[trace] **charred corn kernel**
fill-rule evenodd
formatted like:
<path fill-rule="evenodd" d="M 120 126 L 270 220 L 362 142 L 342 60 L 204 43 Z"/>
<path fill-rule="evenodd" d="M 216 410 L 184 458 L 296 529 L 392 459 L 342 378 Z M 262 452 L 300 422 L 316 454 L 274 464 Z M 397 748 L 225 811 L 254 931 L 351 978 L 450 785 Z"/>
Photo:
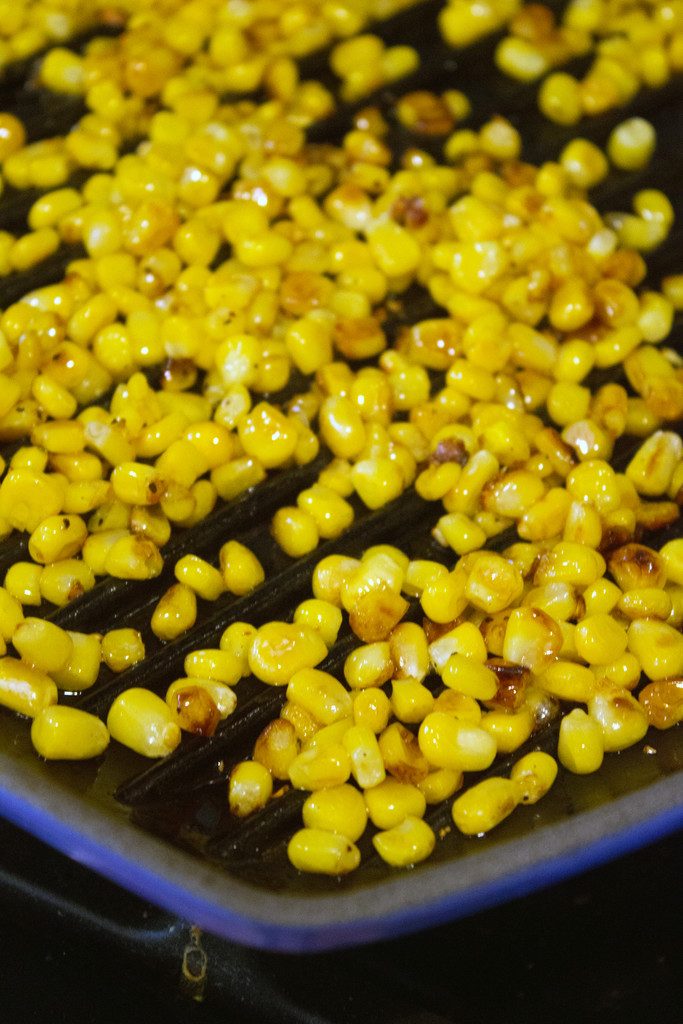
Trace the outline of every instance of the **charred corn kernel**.
<path fill-rule="evenodd" d="M 556 778 L 558 769 L 556 760 L 550 755 L 542 751 L 535 751 L 526 755 L 516 762 L 511 771 L 510 776 L 511 781 L 517 786 L 519 802 L 527 804 L 533 804 L 537 802 L 550 790 Z"/>
<path fill-rule="evenodd" d="M 326 539 L 333 539 L 341 535 L 352 524 L 354 517 L 353 508 L 347 501 L 334 491 L 318 483 L 300 492 L 297 498 L 297 504 L 300 509 L 307 512 L 314 521 L 320 537 Z"/>
<path fill-rule="evenodd" d="M 400 824 L 389 830 L 378 832 L 373 838 L 373 844 L 377 852 L 385 862 L 394 867 L 408 867 L 429 857 L 434 848 L 436 838 L 431 828 L 420 818 L 408 815 Z"/>
<path fill-rule="evenodd" d="M 417 738 L 401 724 L 394 722 L 385 729 L 378 737 L 378 741 L 387 772 L 400 781 L 416 784 L 429 773 L 429 762 L 421 750 Z"/>
<path fill-rule="evenodd" d="M 306 510 L 292 506 L 287 506 L 279 509 L 273 517 L 271 527 L 274 538 L 285 553 L 294 558 L 302 557 L 315 549 L 319 542 L 320 536 L 316 522 L 312 515 Z"/>
<path fill-rule="evenodd" d="M 265 767 L 275 779 L 289 779 L 289 768 L 293 760 L 298 756 L 300 748 L 300 742 L 293 724 L 281 717 L 270 722 L 261 732 L 254 745 L 253 758 Z"/>
<path fill-rule="evenodd" d="M 476 784 L 468 789 L 454 801 L 452 808 L 452 817 L 457 828 L 466 835 L 481 835 L 487 833 L 503 821 L 515 809 L 520 799 L 517 785 L 510 779 L 492 777 Z"/>
<path fill-rule="evenodd" d="M 290 624 L 282 622 L 269 622 L 258 629 L 251 642 L 248 654 L 248 662 L 251 672 L 259 679 L 272 685 L 286 685 L 299 670 L 313 668 L 327 656 L 327 648 L 322 638 L 318 632 L 303 624 Z"/>
<path fill-rule="evenodd" d="M 454 653 L 448 659 L 442 671 L 442 678 L 445 684 L 450 688 L 479 700 L 489 700 L 497 693 L 497 681 L 494 673 L 483 664 L 479 664 L 460 654 Z"/>
<path fill-rule="evenodd" d="M 430 667 L 429 653 L 426 637 L 423 629 L 415 623 L 402 623 L 392 631 L 389 641 L 391 658 L 395 667 L 395 679 L 412 679 L 420 681 L 428 674 Z"/>
<path fill-rule="evenodd" d="M 595 691 L 596 684 L 594 675 L 589 668 L 570 661 L 559 660 L 548 666 L 538 677 L 538 684 L 548 693 L 560 699 L 581 703 L 587 703 Z"/>
<path fill-rule="evenodd" d="M 562 718 L 560 724 L 557 753 L 560 763 L 568 770 L 576 774 L 589 774 L 598 770 L 603 762 L 604 752 L 603 734 L 600 724 L 584 710 L 575 708 Z"/>
<path fill-rule="evenodd" d="M 288 701 L 300 705 L 310 712 L 318 721 L 325 725 L 349 717 L 352 712 L 352 699 L 350 694 L 341 683 L 328 673 L 311 668 L 297 670 L 290 678 L 286 693 Z"/>
<path fill-rule="evenodd" d="M 519 711 L 509 711 L 495 710 L 485 713 L 481 720 L 481 727 L 494 739 L 498 753 L 510 753 L 518 749 L 531 735 L 535 725 L 534 717 L 530 709 L 522 707 Z"/>
<path fill-rule="evenodd" d="M 353 632 L 362 640 L 368 643 L 384 640 L 405 615 L 408 608 L 408 602 L 399 594 L 384 587 L 364 594 L 358 598 L 349 613 L 349 624 Z"/>
<path fill-rule="evenodd" d="M 465 588 L 465 597 L 476 607 L 489 613 L 499 611 L 514 603 L 522 595 L 523 583 L 521 575 L 514 565 L 501 556 L 491 553 L 481 552 L 468 576 Z"/>
<path fill-rule="evenodd" d="M 649 161 L 654 151 L 656 143 L 656 133 L 650 122 L 641 117 L 632 117 L 622 122 L 613 129 L 607 141 L 607 153 L 612 163 L 620 169 L 630 171 L 638 170 L 644 167 Z"/>
<path fill-rule="evenodd" d="M 180 741 L 180 729 L 172 718 L 172 714 L 168 706 L 160 697 L 148 690 L 140 688 L 132 688 L 125 691 L 116 698 L 110 709 L 107 720 L 107 726 L 112 737 L 124 745 L 145 756 L 154 758 L 164 756 L 176 748 Z"/>
<path fill-rule="evenodd" d="M 84 543 L 88 533 L 86 524 L 80 516 L 75 515 L 51 516 L 43 520 L 30 535 L 28 546 L 30 555 L 35 562 L 42 564 L 51 563 L 70 558 L 79 552 Z"/>
<path fill-rule="evenodd" d="M 356 869 L 360 863 L 360 853 L 357 847 L 344 835 L 315 828 L 304 828 L 294 834 L 288 843 L 288 858 L 297 870 L 334 876 L 347 874 Z"/>
<path fill-rule="evenodd" d="M 231 772 L 228 789 L 228 800 L 231 813 L 237 817 L 244 818 L 261 809 L 266 805 L 272 793 L 273 785 L 272 777 L 266 768 L 256 761 L 242 761 L 235 765 Z"/>
<path fill-rule="evenodd" d="M 600 726 L 604 750 L 610 752 L 622 750 L 640 741 L 646 734 L 649 724 L 647 715 L 642 707 L 627 690 L 605 693 L 596 693 L 588 703 L 588 714 Z"/>
<path fill-rule="evenodd" d="M 196 735 L 207 736 L 213 735 L 223 715 L 219 711 L 215 692 L 210 681 L 185 678 L 174 681 L 166 694 L 166 702 L 172 713 L 173 719 L 182 731 Z M 223 694 L 223 705 L 228 707 L 227 715 L 233 710 L 237 700 L 232 693 L 232 699 L 227 701 Z"/>
<path fill-rule="evenodd" d="M 577 587 L 587 587 L 604 574 L 606 566 L 604 558 L 596 551 L 583 544 L 569 541 L 562 541 L 540 557 L 534 576 L 534 585 L 541 585 L 554 581 L 561 581 Z"/>
<path fill-rule="evenodd" d="M 336 641 L 338 633 L 342 623 L 342 614 L 339 608 L 329 602 L 313 598 L 305 601 L 298 605 L 294 614 L 294 623 L 300 623 L 317 631 L 320 635 L 328 648 L 332 647 Z"/>
<path fill-rule="evenodd" d="M 386 774 L 382 755 L 374 732 L 369 726 L 353 724 L 344 734 L 342 738 L 342 744 L 349 757 L 351 773 L 360 787 L 364 789 L 376 786 L 384 781 Z"/>
<path fill-rule="evenodd" d="M 159 639 L 169 641 L 174 639 L 191 628 L 195 624 L 197 613 L 197 604 L 195 592 L 185 584 L 177 583 L 167 589 L 158 602 L 151 617 L 151 629 Z"/>
<path fill-rule="evenodd" d="M 652 683 L 642 689 L 638 696 L 639 702 L 645 710 L 650 724 L 659 729 L 666 729 L 683 720 L 683 679 L 671 679 Z"/>
<path fill-rule="evenodd" d="M 10 469 L 0 484 L 0 516 L 16 529 L 33 532 L 43 520 L 57 514 L 61 509 L 63 494 L 56 480 L 48 474 L 27 469 Z"/>
<path fill-rule="evenodd" d="M 496 755 L 496 743 L 492 736 L 478 726 L 471 725 L 442 712 L 433 712 L 425 718 L 420 727 L 418 737 L 420 749 L 431 765 L 438 768 L 442 767 L 465 771 L 480 771 L 490 766 Z"/>
<path fill-rule="evenodd" d="M 683 456 L 683 443 L 677 433 L 664 431 L 657 431 L 645 440 L 627 467 L 625 473 L 635 486 L 638 492 L 648 497 L 662 495 L 666 493 L 671 483 L 675 469 Z"/>
<path fill-rule="evenodd" d="M 45 600 L 60 607 L 64 606 L 94 587 L 95 579 L 93 572 L 85 562 L 74 559 L 64 559 L 58 562 L 46 565 L 42 569 L 39 583 L 41 596 Z"/>
<path fill-rule="evenodd" d="M 139 630 L 127 627 L 108 631 L 102 636 L 102 661 L 114 672 L 118 673 L 143 660 L 145 656 L 145 646 Z"/>
<path fill-rule="evenodd" d="M 19 601 L 22 605 L 37 606 L 41 604 L 40 584 L 41 567 L 30 562 L 16 562 L 7 571 L 4 582 L 4 588 L 9 595 Z M 0 616 L 2 612 L 2 603 L 0 598 Z"/>
<path fill-rule="evenodd" d="M 539 672 L 557 657 L 562 646 L 562 634 L 556 620 L 541 609 L 533 607 L 524 607 L 511 610 L 508 621 L 503 646 L 503 657 L 510 662 L 520 664 L 534 672 Z"/>
<path fill-rule="evenodd" d="M 278 409 L 266 402 L 261 402 L 247 414 L 241 418 L 238 424 L 238 433 L 240 441 L 247 455 L 256 459 L 266 468 L 272 468 L 283 465 L 293 457 L 298 439 L 298 434 L 293 424 Z"/>
<path fill-rule="evenodd" d="M 626 649 L 627 639 L 626 630 L 611 616 L 604 613 L 598 613 L 582 619 L 577 625 L 575 633 L 575 643 L 577 652 L 581 658 L 591 664 L 605 664 L 614 660 L 622 655 Z"/>
<path fill-rule="evenodd" d="M 57 703 L 57 688 L 53 680 L 45 673 L 28 665 L 16 658 L 7 656 L 0 658 L 0 705 L 34 719 L 44 709 Z"/>
<path fill-rule="evenodd" d="M 34 747 L 38 754 L 48 760 L 84 760 L 100 756 L 106 749 L 109 743 L 109 732 L 104 723 L 94 715 L 69 706 L 55 706 L 43 709 L 33 720 L 31 728 L 31 739 Z"/>
<path fill-rule="evenodd" d="M 648 678 L 655 681 L 670 677 L 674 678 L 683 674 L 683 635 L 669 624 L 652 619 L 639 619 L 631 622 L 627 632 L 629 650 L 639 661 L 643 671 Z"/>
<path fill-rule="evenodd" d="M 644 545 L 633 543 L 629 543 L 610 552 L 609 559 L 609 571 L 622 591 L 651 587 L 662 588 L 666 581 L 666 566 L 662 557 L 654 550 Z"/>
<path fill-rule="evenodd" d="M 353 718 L 354 724 L 368 727 L 377 735 L 386 729 L 391 712 L 391 707 L 389 699 L 382 689 L 375 688 L 364 689 L 353 694 Z"/>
<path fill-rule="evenodd" d="M 175 563 L 174 573 L 177 580 L 194 591 L 197 595 L 205 600 L 214 601 L 223 593 L 224 587 L 223 576 L 214 566 L 195 555 L 185 555 Z"/>
<path fill-rule="evenodd" d="M 73 646 L 71 638 L 67 632 L 47 620 L 28 617 L 17 627 L 12 636 L 12 643 L 22 660 L 33 667 L 50 675 L 57 672 L 65 666 L 72 654 Z"/>
<path fill-rule="evenodd" d="M 672 610 L 671 598 L 666 591 L 655 588 L 642 588 L 640 589 L 633 589 L 621 595 L 617 605 L 619 611 L 629 619 L 652 618 L 663 620 L 667 620 Z"/>
<path fill-rule="evenodd" d="M 334 832 L 345 837 L 353 843 L 365 832 L 368 816 L 363 797 L 359 791 L 349 784 L 339 786 L 313 793 L 306 799 L 302 811 L 305 826 L 310 829 L 321 829 L 328 832 Z"/>
<path fill-rule="evenodd" d="M 465 573 L 459 572 L 452 572 L 445 575 L 432 576 L 423 588 L 420 601 L 424 613 L 432 621 L 438 623 L 446 623 L 451 622 L 459 616 L 467 607 L 468 601 L 466 590 L 468 579 Z"/>
<path fill-rule="evenodd" d="M 351 774 L 351 763 L 347 752 L 340 742 L 318 746 L 312 746 L 302 751 L 289 765 L 289 779 L 294 788 L 314 791 L 344 784 Z"/>
<path fill-rule="evenodd" d="M 615 608 L 622 595 L 618 585 L 607 579 L 601 578 L 584 590 L 582 595 L 587 616 L 592 616 L 596 614 L 607 614 Z"/>
<path fill-rule="evenodd" d="M 240 596 L 248 593 L 261 584 L 265 578 L 265 573 L 258 559 L 247 547 L 236 541 L 232 540 L 225 543 L 220 550 L 220 561 L 225 587 L 230 593 Z"/>

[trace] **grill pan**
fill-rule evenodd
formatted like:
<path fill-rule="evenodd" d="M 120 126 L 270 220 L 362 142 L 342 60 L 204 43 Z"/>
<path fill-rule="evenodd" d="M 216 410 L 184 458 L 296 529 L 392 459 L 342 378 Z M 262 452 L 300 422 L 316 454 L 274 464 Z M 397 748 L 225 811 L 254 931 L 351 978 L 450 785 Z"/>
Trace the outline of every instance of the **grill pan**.
<path fill-rule="evenodd" d="M 137 756 L 114 742 L 101 760 L 82 764 L 41 762 L 31 747 L 27 723 L 3 711 L 0 715 L 0 813 L 56 848 L 135 893 L 222 937 L 273 950 L 311 951 L 372 941 L 446 921 L 571 875 L 679 828 L 683 823 L 681 728 L 648 734 L 645 744 L 608 757 L 599 773 L 585 778 L 561 772 L 553 789 L 537 806 L 521 807 L 486 839 L 467 839 L 450 828 L 450 803 L 429 810 L 427 818 L 439 838 L 431 860 L 409 871 L 393 872 L 375 855 L 367 836 L 361 841 L 362 867 L 343 880 L 298 874 L 287 861 L 286 841 L 299 824 L 303 795 L 292 790 L 246 821 L 238 822 L 227 813 L 226 782 L 232 764 L 247 754 L 263 725 L 278 713 L 284 692 L 247 679 L 238 684 L 238 710 L 208 739 L 185 737 L 177 752 L 148 767 Z M 316 562 L 329 552 L 359 553 L 376 542 L 397 543 L 416 557 L 454 560 L 430 538 L 439 512 L 410 491 L 376 513 L 357 507 L 355 523 L 344 536 L 296 562 L 282 554 L 268 534 L 270 515 L 314 480 L 326 456 L 306 467 L 276 473 L 238 501 L 221 505 L 198 527 L 175 534 L 164 550 L 166 569 L 156 581 L 142 585 L 109 578 L 62 610 L 43 605 L 38 611 L 67 629 L 91 630 L 131 625 L 143 631 L 148 654 L 144 662 L 115 677 L 105 666 L 95 687 L 69 702 L 103 716 L 118 692 L 142 684 L 162 694 L 171 680 L 182 674 L 183 655 L 192 648 L 215 645 L 226 624 L 235 619 L 259 623 L 289 616 L 297 603 L 310 594 L 310 573 Z M 421 70 L 355 106 L 377 103 L 388 116 L 394 98 L 413 89 L 462 88 L 472 100 L 474 127 L 496 113 L 505 114 L 522 132 L 524 158 L 537 163 L 555 157 L 569 138 L 581 134 L 603 144 L 612 126 L 633 113 L 646 114 L 658 130 L 658 149 L 653 163 L 641 173 L 612 173 L 590 197 L 601 211 L 630 207 L 630 196 L 644 185 L 663 188 L 675 204 L 677 223 L 665 244 L 648 258 L 649 283 L 657 287 L 662 275 L 682 268 L 683 74 L 658 91 L 644 89 L 629 105 L 568 130 L 545 122 L 534 106 L 536 87 L 518 85 L 496 73 L 491 60 L 497 35 L 460 53 L 449 50 L 439 38 L 434 19 L 441 3 L 429 2 L 372 28 L 389 43 L 408 41 L 421 51 Z M 242 599 L 226 595 L 211 605 L 200 600 L 197 625 L 180 639 L 162 646 L 149 630 L 150 613 L 171 579 L 174 560 L 189 551 L 211 559 L 228 538 L 237 538 L 256 551 L 266 570 L 266 584 Z M 80 114 L 79 101 L 54 99 L 31 85 L 32 65 L 28 62 L 7 74 L 0 86 L 0 109 L 20 111 L 33 139 L 66 130 Z M 1 309 L 32 288 L 58 279 L 77 251 L 65 248 L 38 268 L 0 281 Z M 414 289 L 395 302 L 389 329 L 439 313 L 428 297 Z M 0 228 L 20 227 L 36 194 L 7 191 L 0 202 Z M 354 107 L 341 104 L 336 115 L 308 130 L 311 141 L 337 141 L 349 127 Z M 26 538 L 12 536 L 0 546 L 0 572 L 25 555 Z M 393 152 L 431 142 L 392 123 L 390 142 Z M 354 638 L 343 634 L 321 668 L 339 671 Z M 304 76 L 330 80 L 324 53 L 302 61 Z M 557 734 L 552 725 L 531 740 L 527 749 L 554 749 Z M 615 450 L 614 465 L 623 468 L 637 444 L 623 437 Z M 657 546 L 681 531 L 675 526 L 645 539 Z M 588 384 L 620 379 L 618 369 L 590 376 Z M 677 322 L 668 344 L 681 348 L 681 322 Z M 503 534 L 488 546 L 504 546 L 512 538 Z"/>

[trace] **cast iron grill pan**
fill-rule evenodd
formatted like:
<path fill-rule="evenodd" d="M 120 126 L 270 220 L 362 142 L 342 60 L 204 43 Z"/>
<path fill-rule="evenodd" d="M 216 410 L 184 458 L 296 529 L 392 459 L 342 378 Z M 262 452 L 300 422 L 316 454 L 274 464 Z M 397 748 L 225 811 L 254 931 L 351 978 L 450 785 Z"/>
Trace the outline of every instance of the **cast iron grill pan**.
<path fill-rule="evenodd" d="M 431 860 L 410 871 L 394 873 L 373 852 L 370 827 L 361 841 L 362 867 L 343 880 L 298 874 L 287 861 L 286 841 L 300 825 L 304 794 L 290 789 L 246 821 L 237 821 L 227 812 L 227 777 L 233 764 L 249 754 L 256 736 L 284 703 L 284 691 L 247 678 L 237 685 L 238 707 L 211 738 L 184 737 L 179 749 L 162 761 L 149 763 L 114 742 L 101 760 L 84 764 L 44 763 L 32 752 L 26 723 L 8 713 L 0 714 L 0 810 L 19 824 L 134 891 L 225 937 L 277 949 L 313 949 L 367 941 L 455 917 L 570 873 L 669 831 L 683 821 L 680 729 L 650 733 L 645 741 L 655 753 L 645 755 L 641 745 L 608 757 L 597 775 L 582 778 L 561 771 L 553 790 L 537 806 L 520 808 L 484 840 L 465 839 L 450 824 L 450 801 L 428 810 L 427 819 L 439 838 Z M 141 684 L 163 695 L 170 682 L 182 675 L 187 651 L 214 645 L 231 620 L 260 623 L 290 616 L 295 605 L 309 595 L 311 570 L 328 553 L 358 554 L 375 543 L 397 543 L 413 557 L 429 557 L 452 565 L 455 555 L 431 539 L 441 503 L 425 503 L 412 490 L 376 513 L 356 504 L 356 519 L 347 533 L 298 561 L 283 555 L 269 534 L 268 523 L 274 511 L 314 481 L 329 455 L 324 449 L 311 465 L 277 472 L 237 501 L 221 504 L 199 527 L 175 532 L 163 551 L 166 566 L 160 578 L 145 584 L 107 578 L 64 609 L 42 605 L 37 611 L 65 628 L 89 631 L 131 626 L 141 630 L 147 647 L 146 661 L 116 676 L 104 666 L 94 688 L 65 700 L 105 718 L 112 701 L 122 690 Z M 390 115 L 394 98 L 414 89 L 462 88 L 472 100 L 474 126 L 501 112 L 522 130 L 524 158 L 536 163 L 555 158 L 569 138 L 580 134 L 603 144 L 612 126 L 633 112 L 647 116 L 659 131 L 654 162 L 641 173 L 613 173 L 591 195 L 599 210 L 629 209 L 631 196 L 643 186 L 664 188 L 683 220 L 680 178 L 683 167 L 683 75 L 676 76 L 664 90 L 643 90 L 629 105 L 566 130 L 543 120 L 535 105 L 536 87 L 517 84 L 496 73 L 491 59 L 497 35 L 456 54 L 440 41 L 434 17 L 441 4 L 430 1 L 373 28 L 389 43 L 410 41 L 422 53 L 420 71 L 354 105 L 341 104 L 334 116 L 308 130 L 310 141 L 339 141 L 350 126 L 354 110 L 371 102 L 379 104 L 390 123 L 389 143 L 395 154 L 415 144 L 438 155 L 442 141 L 410 133 Z M 196 626 L 172 643 L 161 644 L 148 627 L 153 607 L 173 579 L 174 561 L 189 551 L 215 562 L 220 545 L 234 537 L 255 550 L 266 571 L 266 584 L 241 599 L 226 595 L 214 603 L 200 601 Z M 14 109 L 26 120 L 31 140 L 67 130 L 82 111 L 77 101 L 52 97 L 34 84 L 35 62 L 26 61 L 0 80 L 0 109 Z M 78 250 L 66 246 L 38 268 L 0 280 L 0 308 L 6 307 L 30 289 L 59 279 Z M 416 287 L 393 302 L 387 331 L 444 312 Z M 681 228 L 675 226 L 667 242 L 647 258 L 650 284 L 657 287 L 662 275 L 681 269 Z M 0 201 L 0 229 L 19 230 L 37 194 L 8 191 Z M 497 761 L 490 773 L 502 772 L 527 749 L 555 750 L 558 723 L 551 721 L 511 758 Z M 348 651 L 358 642 L 346 629 L 321 667 L 339 675 Z M 0 573 L 26 554 L 26 535 L 13 535 L 0 546 Z M 325 53 L 303 60 L 303 77 L 318 77 L 334 85 Z M 640 442 L 624 436 L 616 446 L 613 465 L 622 470 Z M 587 384 L 626 380 L 617 368 L 593 373 Z M 676 524 L 642 539 L 656 546 L 681 532 Z M 286 392 L 268 397 L 281 401 L 304 386 L 295 375 Z M 510 529 L 488 545 L 500 549 L 516 538 Z M 681 349 L 681 320 L 666 345 Z M 419 608 L 414 602 L 407 616 L 419 620 Z"/>

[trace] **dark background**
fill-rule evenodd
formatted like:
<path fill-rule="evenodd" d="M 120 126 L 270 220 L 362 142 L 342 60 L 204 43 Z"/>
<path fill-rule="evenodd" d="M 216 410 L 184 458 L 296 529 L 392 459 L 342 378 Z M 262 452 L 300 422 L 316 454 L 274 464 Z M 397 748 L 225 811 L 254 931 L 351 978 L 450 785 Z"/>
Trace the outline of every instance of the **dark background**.
<path fill-rule="evenodd" d="M 285 956 L 244 949 L 203 934 L 196 941 L 189 926 L 123 892 L 5 823 L 0 823 L 0 1021 L 15 1024 L 273 1024 L 505 1024 L 564 1021 L 583 1022 L 637 1021 L 678 1024 L 683 1020 L 681 981 L 681 837 L 676 835 L 556 886 L 438 929 L 382 944 L 315 956 Z"/>

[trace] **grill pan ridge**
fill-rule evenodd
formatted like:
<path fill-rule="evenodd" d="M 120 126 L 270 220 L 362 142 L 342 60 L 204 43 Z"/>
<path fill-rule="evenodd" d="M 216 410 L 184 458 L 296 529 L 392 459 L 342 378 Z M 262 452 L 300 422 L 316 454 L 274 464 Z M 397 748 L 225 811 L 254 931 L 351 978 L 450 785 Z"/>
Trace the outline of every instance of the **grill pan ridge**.
<path fill-rule="evenodd" d="M 427 819 L 441 838 L 429 862 L 396 874 L 379 860 L 368 839 L 361 840 L 362 865 L 351 877 L 335 879 L 299 875 L 286 860 L 286 842 L 299 823 L 303 794 L 291 790 L 244 822 L 230 818 L 224 794 L 231 764 L 249 753 L 255 737 L 282 705 L 285 692 L 245 678 L 237 687 L 238 709 L 209 740 L 185 736 L 179 749 L 162 761 L 141 768 L 141 758 L 115 743 L 97 763 L 47 765 L 33 754 L 26 724 L 8 713 L 0 714 L 0 813 L 78 861 L 141 896 L 218 935 L 250 945 L 289 952 L 320 950 L 371 941 L 444 922 L 550 883 L 653 840 L 683 825 L 681 727 L 646 737 L 657 754 L 647 758 L 639 746 L 609 757 L 595 777 L 561 776 L 539 806 L 521 807 L 487 839 L 466 839 L 450 828 L 449 806 L 432 807 Z M 231 504 L 222 503 L 201 525 L 175 534 L 164 549 L 166 569 L 158 579 L 144 586 L 107 578 L 67 607 L 37 610 L 62 627 L 83 630 L 128 625 L 142 630 L 148 653 L 145 661 L 117 676 L 104 668 L 95 687 L 68 701 L 103 717 L 115 696 L 129 686 L 144 685 L 161 693 L 181 671 L 188 650 L 213 644 L 230 620 L 259 623 L 289 616 L 297 603 L 310 594 L 310 574 L 317 561 L 329 552 L 358 554 L 374 543 L 398 543 L 414 557 L 454 560 L 430 535 L 439 513 L 410 490 L 376 513 L 357 506 L 354 524 L 341 538 L 321 544 L 311 555 L 294 562 L 279 551 L 267 528 L 271 514 L 315 479 L 326 455 L 307 466 L 273 473 L 262 484 Z M 575 131 L 548 124 L 535 109 L 535 88 L 513 83 L 494 71 L 491 58 L 497 35 L 456 54 L 439 39 L 434 17 L 443 4 L 430 1 L 372 27 L 388 43 L 408 41 L 421 52 L 421 70 L 355 105 L 378 104 L 386 115 L 397 95 L 415 89 L 462 88 L 472 99 L 475 126 L 497 112 L 506 116 L 522 131 L 523 158 L 537 162 L 555 157 Z M 590 196 L 600 211 L 628 206 L 632 193 L 645 186 L 663 188 L 674 203 L 678 220 L 666 243 L 648 257 L 649 284 L 657 285 L 662 275 L 682 269 L 683 73 L 661 90 L 644 90 L 628 105 L 580 124 L 581 135 L 603 143 L 614 124 L 635 112 L 647 116 L 658 130 L 657 160 L 642 172 L 611 174 Z M 266 570 L 266 584 L 241 599 L 224 595 L 213 605 L 200 601 L 197 625 L 177 640 L 163 646 L 148 629 L 151 610 L 170 581 L 172 561 L 189 551 L 211 559 L 225 539 L 237 538 L 255 550 Z M 59 102 L 31 84 L 32 61 L 0 79 L 0 108 L 20 112 L 33 139 L 66 130 L 81 113 L 76 102 Z M 38 268 L 0 281 L 0 309 L 33 288 L 59 279 L 75 251 L 61 250 Z M 414 288 L 397 303 L 387 330 L 442 312 Z M 348 128 L 355 106 L 342 103 L 333 117 L 308 129 L 311 141 L 337 141 Z M 8 191 L 0 200 L 0 227 L 10 229 L 22 222 L 35 195 Z M 415 144 L 428 149 L 430 140 L 412 135 L 390 119 L 390 147 L 395 154 Z M 338 673 L 355 639 L 343 632 L 321 668 Z M 0 572 L 24 555 L 26 539 L 13 537 L 0 544 Z M 330 80 L 324 53 L 302 61 L 306 76 Z M 555 749 L 557 728 L 552 724 L 529 740 L 528 749 Z M 615 450 L 614 466 L 623 469 L 638 442 L 623 437 Z M 647 538 L 657 546 L 681 532 L 676 524 Z M 623 379 L 618 370 L 594 372 L 587 384 Z M 683 324 L 678 318 L 667 344 L 681 350 Z M 504 547 L 512 538 L 504 533 L 487 546 Z"/>

